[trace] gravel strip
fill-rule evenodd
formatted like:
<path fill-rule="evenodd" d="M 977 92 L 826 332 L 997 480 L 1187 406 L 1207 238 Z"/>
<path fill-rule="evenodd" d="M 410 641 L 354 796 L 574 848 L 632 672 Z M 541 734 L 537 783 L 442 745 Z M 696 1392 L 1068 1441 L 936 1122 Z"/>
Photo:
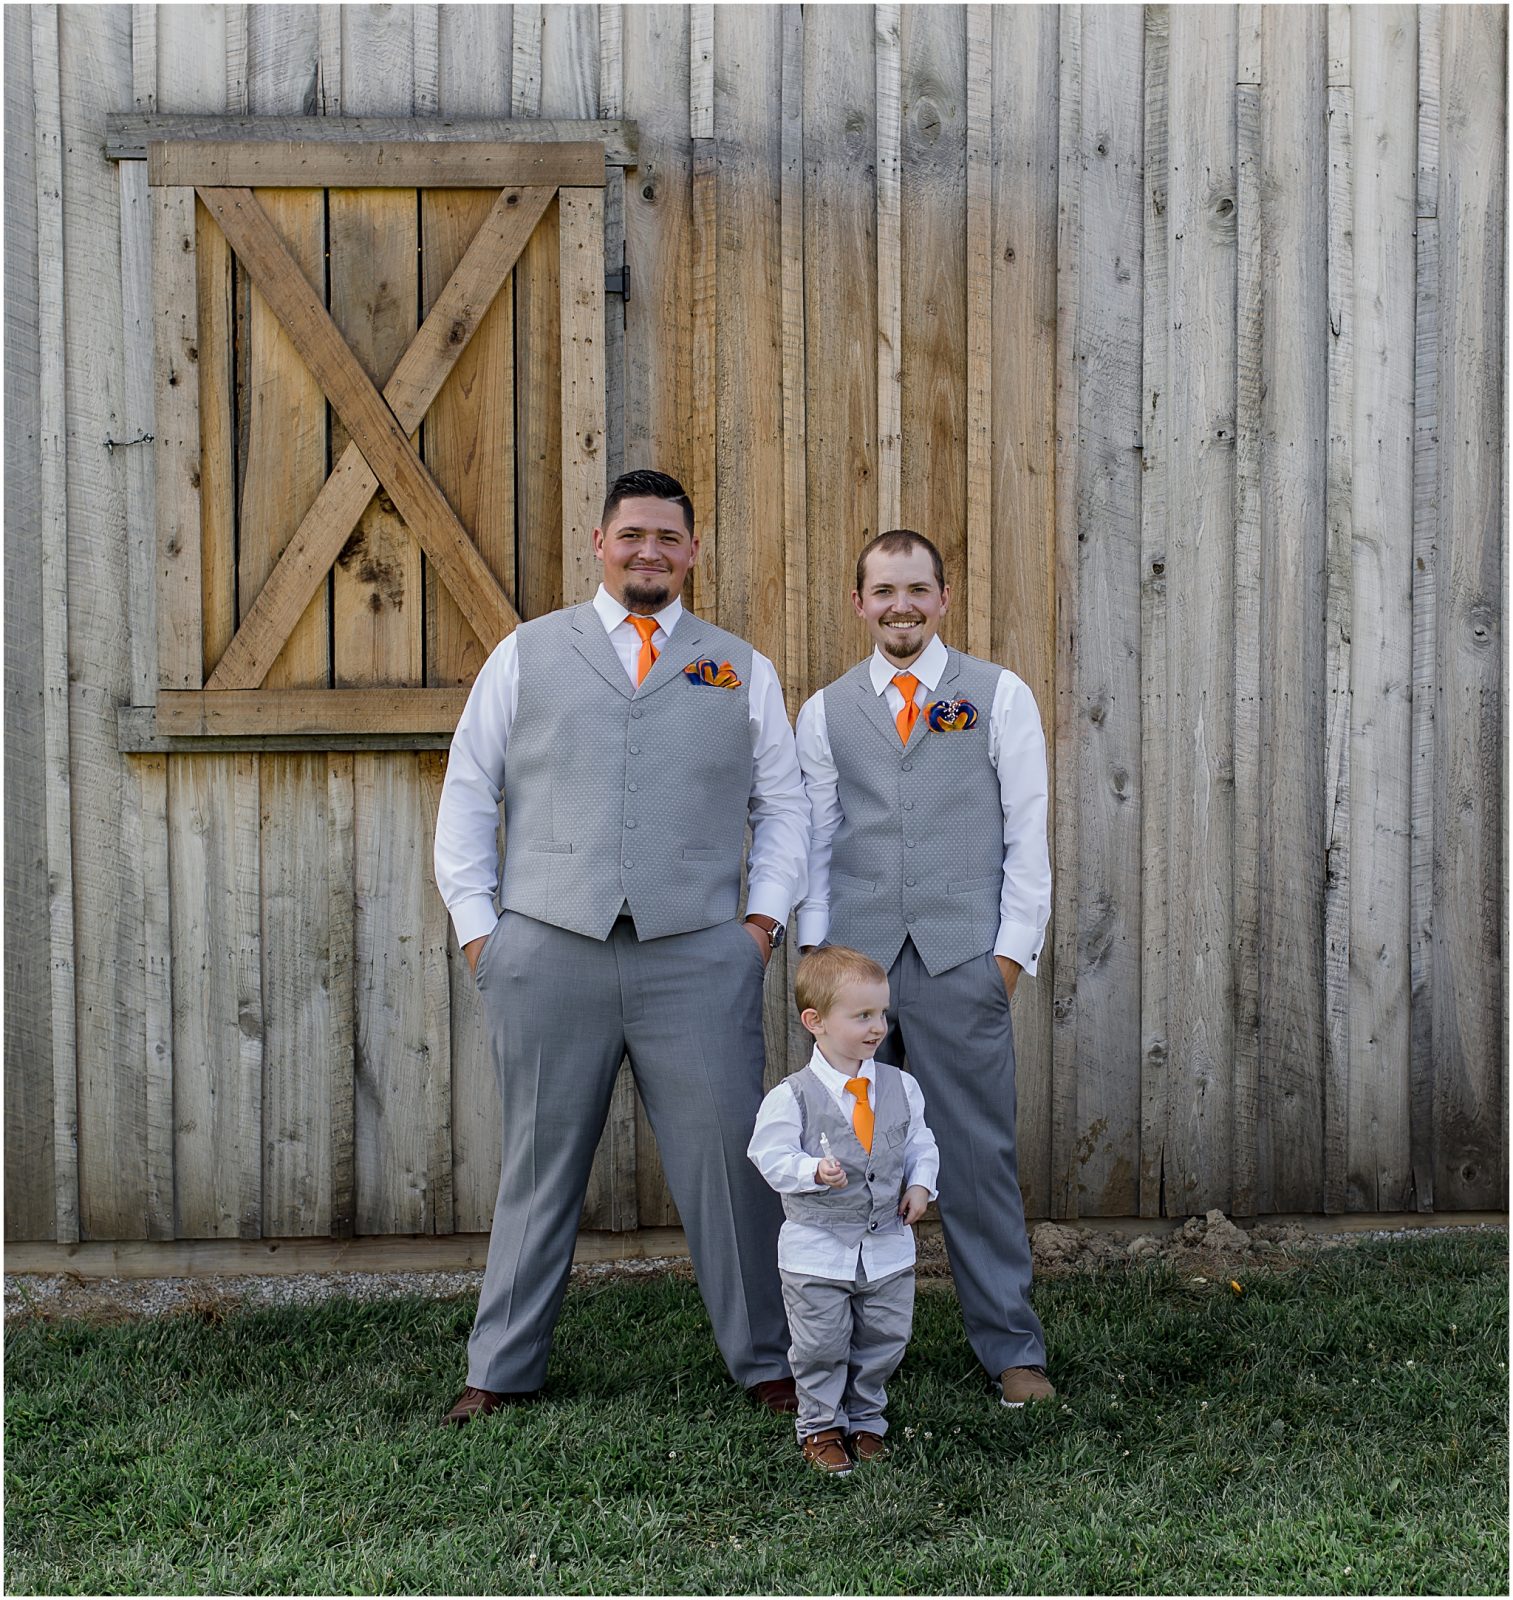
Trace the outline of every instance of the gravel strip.
<path fill-rule="evenodd" d="M 418 1272 L 346 1272 L 151 1279 L 94 1279 L 71 1273 L 46 1276 L 6 1275 L 4 1297 L 5 1321 L 72 1319 L 107 1322 L 187 1314 L 218 1320 L 235 1309 L 268 1306 L 314 1305 L 333 1298 L 371 1301 L 413 1296 L 442 1300 L 479 1292 L 482 1270 Z M 1463 1226 L 1405 1228 L 1316 1235 L 1294 1225 L 1236 1229 L 1222 1213 L 1213 1212 L 1161 1237 L 1142 1236 L 1128 1242 L 1098 1229 L 1053 1223 L 1033 1223 L 1030 1229 L 1037 1277 L 1115 1270 L 1160 1259 L 1189 1274 L 1285 1269 L 1307 1254 L 1369 1240 L 1402 1240 L 1468 1230 Z M 667 1273 L 692 1278 L 692 1267 L 686 1257 L 665 1257 L 584 1264 L 572 1268 L 572 1282 L 579 1284 Z M 923 1282 L 950 1280 L 942 1241 L 936 1231 L 921 1236 L 917 1274 Z M 1476 1231 L 1506 1234 L 1506 1227 L 1479 1225 Z"/>

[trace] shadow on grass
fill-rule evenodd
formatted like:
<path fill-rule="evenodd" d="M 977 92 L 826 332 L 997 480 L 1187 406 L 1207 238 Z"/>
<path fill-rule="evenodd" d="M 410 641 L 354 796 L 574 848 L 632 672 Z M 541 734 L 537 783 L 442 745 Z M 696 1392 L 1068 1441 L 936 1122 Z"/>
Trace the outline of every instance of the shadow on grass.
<path fill-rule="evenodd" d="M 1059 1401 L 1016 1414 L 1000 1408 L 966 1346 L 952 1295 L 921 1295 L 913 1345 L 891 1392 L 892 1457 L 837 1483 L 802 1470 L 790 1424 L 753 1408 L 724 1375 L 694 1286 L 670 1278 L 612 1282 L 569 1293 L 544 1398 L 454 1433 L 434 1425 L 459 1386 L 473 1300 L 325 1304 L 105 1327 L 34 1322 L 8 1334 L 6 1433 L 8 1592 L 806 1593 L 1507 1592 L 1507 1238 L 1481 1233 L 1352 1245 L 1287 1274 L 1197 1285 L 1159 1269 L 1062 1280 L 1037 1289 Z"/>

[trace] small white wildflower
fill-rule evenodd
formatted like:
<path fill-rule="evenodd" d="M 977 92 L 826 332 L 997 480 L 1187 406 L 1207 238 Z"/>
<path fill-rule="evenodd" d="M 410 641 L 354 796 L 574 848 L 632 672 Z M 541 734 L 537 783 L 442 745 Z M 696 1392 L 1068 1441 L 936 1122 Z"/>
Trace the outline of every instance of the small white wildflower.
<path fill-rule="evenodd" d="M 923 1434 L 924 1439 L 928 1440 L 933 1438 L 933 1433 L 929 1431 L 925 1431 Z"/>
<path fill-rule="evenodd" d="M 1353 1570 L 1352 1566 L 1347 1565 L 1343 1570 L 1343 1575 L 1350 1575 Z"/>
<path fill-rule="evenodd" d="M 1209 1404 L 1206 1400 L 1200 1403 L 1200 1410 L 1205 1411 L 1209 1408 Z"/>
<path fill-rule="evenodd" d="M 1128 1449 L 1126 1449 L 1121 1452 L 1122 1457 L 1127 1457 L 1130 1453 Z"/>
<path fill-rule="evenodd" d="M 1121 1384 L 1125 1382 L 1125 1375 L 1122 1373 L 1116 1373 L 1116 1379 Z"/>
<path fill-rule="evenodd" d="M 1411 1368 L 1415 1366 L 1415 1362 L 1411 1359 L 1406 1362 L 1406 1367 Z"/>
<path fill-rule="evenodd" d="M 676 1450 L 670 1450 L 668 1453 L 668 1459 L 676 1459 L 677 1454 Z"/>
<path fill-rule="evenodd" d="M 904 1430 L 904 1435 L 906 1439 L 910 1439 L 914 1437 L 916 1432 L 915 1428 L 911 1426 L 906 1426 Z"/>
<path fill-rule="evenodd" d="M 1060 1408 L 1061 1412 L 1066 1414 L 1070 1414 L 1071 1410 L 1070 1406 L 1066 1404 L 1062 1404 Z"/>

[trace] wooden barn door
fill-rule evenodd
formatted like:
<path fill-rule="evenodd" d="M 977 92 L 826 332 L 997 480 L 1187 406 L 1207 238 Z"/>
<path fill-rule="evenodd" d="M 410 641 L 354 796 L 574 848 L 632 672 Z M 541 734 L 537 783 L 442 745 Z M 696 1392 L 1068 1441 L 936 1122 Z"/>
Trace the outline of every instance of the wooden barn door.
<path fill-rule="evenodd" d="M 172 1135 L 161 1156 L 177 1237 L 444 1233 L 487 1228 L 498 1178 L 498 1107 L 472 985 L 432 878 L 431 850 L 447 740 L 485 655 L 518 621 L 593 592 L 591 540 L 605 489 L 604 145 L 593 143 L 173 141 L 150 142 L 156 371 L 159 685 L 155 704 L 121 711 L 121 748 L 166 760 L 167 883 L 162 932 L 173 954 L 155 979 L 170 1027 Z"/>

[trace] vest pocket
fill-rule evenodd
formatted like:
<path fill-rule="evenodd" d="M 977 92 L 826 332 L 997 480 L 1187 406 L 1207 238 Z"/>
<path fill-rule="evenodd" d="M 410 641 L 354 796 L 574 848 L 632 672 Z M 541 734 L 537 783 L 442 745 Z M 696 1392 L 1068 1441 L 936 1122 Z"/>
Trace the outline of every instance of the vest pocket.
<path fill-rule="evenodd" d="M 841 885 L 856 893 L 875 894 L 879 886 L 874 880 L 867 880 L 832 870 L 830 876 L 832 885 Z"/>
<path fill-rule="evenodd" d="M 1000 872 L 989 876 L 984 876 L 947 881 L 946 891 L 949 895 L 972 893 L 992 887 L 1001 887 L 1004 875 Z"/>
<path fill-rule="evenodd" d="M 703 861 L 715 861 L 723 859 L 725 852 L 717 848 L 707 847 L 685 847 L 682 852 L 682 858 L 686 860 Z"/>
<path fill-rule="evenodd" d="M 564 854 L 573 853 L 575 847 L 571 842 L 563 841 L 541 841 L 526 846 L 527 852 L 532 853 Z"/>

